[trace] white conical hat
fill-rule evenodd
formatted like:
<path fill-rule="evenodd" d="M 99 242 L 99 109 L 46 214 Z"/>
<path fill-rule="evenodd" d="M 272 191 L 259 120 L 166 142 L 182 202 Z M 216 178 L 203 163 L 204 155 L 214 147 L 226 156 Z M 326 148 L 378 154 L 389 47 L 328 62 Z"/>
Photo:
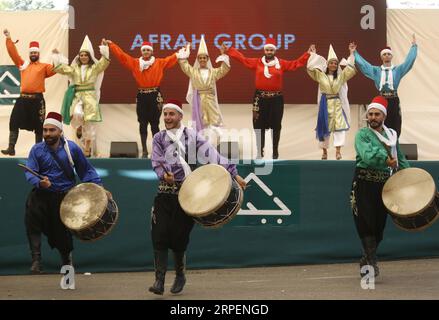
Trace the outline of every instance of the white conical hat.
<path fill-rule="evenodd" d="M 84 39 L 79 52 L 88 52 L 94 56 L 94 52 L 92 44 L 87 34 Z"/>
<path fill-rule="evenodd" d="M 338 58 L 332 46 L 332 44 L 330 44 L 328 55 L 327 61 L 329 62 L 329 61 L 334 59 L 338 61 Z"/>
<path fill-rule="evenodd" d="M 198 51 L 197 56 L 201 54 L 203 54 L 209 56 L 207 47 L 206 43 L 204 39 L 204 36 L 202 36 L 199 46 L 199 47 Z"/>

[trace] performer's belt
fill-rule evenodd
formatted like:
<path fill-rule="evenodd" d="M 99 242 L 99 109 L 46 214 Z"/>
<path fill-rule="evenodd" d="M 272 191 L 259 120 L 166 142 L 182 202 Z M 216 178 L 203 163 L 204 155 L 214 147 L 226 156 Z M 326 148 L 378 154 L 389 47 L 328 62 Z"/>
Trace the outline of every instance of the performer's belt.
<path fill-rule="evenodd" d="M 38 188 L 33 188 L 33 192 L 39 193 L 42 194 L 50 194 L 65 195 L 67 194 L 69 190 L 67 191 L 58 191 L 46 189 Z"/>
<path fill-rule="evenodd" d="M 380 95 L 386 98 L 391 98 L 398 97 L 397 91 L 396 90 L 392 90 L 392 91 L 381 92 Z"/>
<path fill-rule="evenodd" d="M 33 94 L 25 93 L 21 93 L 20 96 L 20 98 L 33 99 L 42 98 L 43 96 L 43 94 L 41 93 L 31 93 Z"/>
<path fill-rule="evenodd" d="M 80 92 L 91 91 L 95 91 L 95 88 L 94 87 L 86 88 L 82 88 L 79 86 L 75 86 L 75 92 Z"/>
<path fill-rule="evenodd" d="M 176 182 L 173 184 L 168 184 L 168 183 L 164 181 L 160 181 L 158 188 L 158 193 L 171 194 L 178 194 L 182 184 L 181 182 Z"/>
<path fill-rule="evenodd" d="M 257 90 L 257 95 L 261 96 L 259 97 L 269 98 L 279 96 L 283 95 L 281 91 L 271 91 Z"/>
<path fill-rule="evenodd" d="M 154 87 L 152 88 L 138 88 L 138 93 L 144 94 L 148 94 L 158 92 L 160 91 L 160 88 L 158 87 Z"/>
<path fill-rule="evenodd" d="M 199 94 L 213 94 L 216 92 L 212 89 L 207 89 L 203 90 L 197 90 Z"/>
<path fill-rule="evenodd" d="M 337 99 L 339 98 L 339 95 L 326 95 L 326 99 L 328 100 Z"/>
<path fill-rule="evenodd" d="M 361 168 L 356 168 L 356 177 L 361 180 L 372 182 L 381 183 L 385 183 L 388 179 L 390 176 L 390 172 L 388 171 L 384 171 L 372 169 L 368 168 L 369 169 Z"/>

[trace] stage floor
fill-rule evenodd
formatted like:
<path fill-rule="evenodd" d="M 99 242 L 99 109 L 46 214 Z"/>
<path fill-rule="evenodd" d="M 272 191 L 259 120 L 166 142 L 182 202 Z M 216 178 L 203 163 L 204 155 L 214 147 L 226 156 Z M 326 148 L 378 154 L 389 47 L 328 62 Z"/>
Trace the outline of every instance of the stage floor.
<path fill-rule="evenodd" d="M 420 259 L 414 260 L 380 262 L 381 275 L 376 281 L 374 290 L 362 290 L 357 264 L 342 264 L 255 268 L 204 270 L 188 270 L 187 275 L 188 282 L 182 295 L 170 295 L 169 290 L 174 278 L 174 272 L 168 272 L 164 297 L 156 296 L 146 290 L 153 282 L 154 274 L 150 272 L 138 273 L 112 273 L 85 275 L 79 273 L 76 277 L 76 290 L 60 290 L 60 275 L 24 276 L 0 276 L 0 300 L 19 299 L 70 300 L 122 299 L 137 300 L 151 299 L 218 300 L 228 299 L 259 300 L 329 299 L 406 299 L 410 300 L 423 299 L 439 299 L 439 259 Z"/>

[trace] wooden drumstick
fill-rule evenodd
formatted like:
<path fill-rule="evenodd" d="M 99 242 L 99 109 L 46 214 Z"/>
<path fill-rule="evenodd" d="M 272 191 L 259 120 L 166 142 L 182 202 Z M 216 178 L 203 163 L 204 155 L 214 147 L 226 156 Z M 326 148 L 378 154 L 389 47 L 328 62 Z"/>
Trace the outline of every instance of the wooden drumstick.
<path fill-rule="evenodd" d="M 389 158 L 393 160 L 394 159 L 392 154 L 391 152 L 391 148 L 385 144 L 386 143 L 381 142 L 382 144 L 385 148 L 387 152 Z M 398 167 L 394 168 L 390 168 L 390 173 L 391 175 L 398 170 Z"/>
<path fill-rule="evenodd" d="M 42 180 L 46 179 L 45 178 L 45 177 L 39 174 L 33 170 L 26 166 L 22 164 L 18 164 L 18 166 L 22 168 L 26 171 L 37 177 Z"/>
<path fill-rule="evenodd" d="M 160 162 L 160 165 L 161 167 L 168 176 L 170 176 L 170 174 L 166 169 L 163 163 Z"/>

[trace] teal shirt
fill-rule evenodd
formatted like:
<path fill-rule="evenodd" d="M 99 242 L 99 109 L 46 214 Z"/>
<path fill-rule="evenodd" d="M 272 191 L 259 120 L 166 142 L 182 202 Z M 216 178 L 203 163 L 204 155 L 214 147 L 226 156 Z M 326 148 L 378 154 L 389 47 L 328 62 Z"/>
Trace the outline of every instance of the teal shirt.
<path fill-rule="evenodd" d="M 401 80 L 408 72 L 412 67 L 416 59 L 417 55 L 417 45 L 412 45 L 404 63 L 394 67 L 392 71 L 393 75 L 393 86 L 395 91 L 398 88 Z M 354 53 L 355 58 L 355 62 L 359 70 L 367 77 L 374 81 L 377 90 L 380 90 L 381 75 L 381 71 L 382 71 L 380 66 L 373 66 L 368 62 L 356 51 Z M 382 91 L 388 91 L 389 89 L 386 84 L 382 87 Z"/>
<path fill-rule="evenodd" d="M 356 159 L 356 166 L 360 168 L 369 168 L 384 171 L 388 171 L 389 169 L 386 162 L 388 154 L 384 146 L 373 131 L 369 128 L 364 127 L 358 131 L 355 138 L 355 149 L 357 154 Z M 404 169 L 410 167 L 409 163 L 400 149 L 399 142 L 397 144 L 398 163 L 400 169 Z M 387 138 L 385 132 L 381 133 Z"/>

